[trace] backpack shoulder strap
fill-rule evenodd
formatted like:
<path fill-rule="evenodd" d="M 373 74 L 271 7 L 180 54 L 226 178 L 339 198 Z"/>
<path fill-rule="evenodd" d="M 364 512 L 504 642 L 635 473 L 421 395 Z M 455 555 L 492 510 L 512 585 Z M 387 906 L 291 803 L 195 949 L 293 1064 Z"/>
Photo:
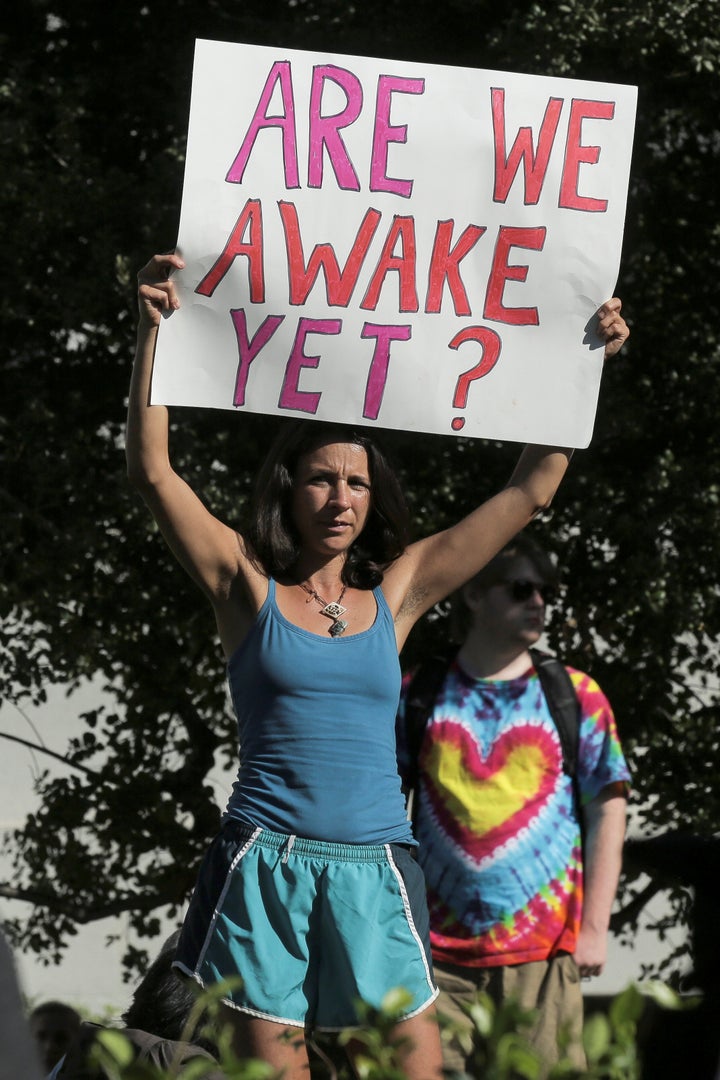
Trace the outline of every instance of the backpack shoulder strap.
<path fill-rule="evenodd" d="M 556 657 L 537 649 L 531 648 L 530 653 L 552 716 L 558 730 L 563 756 L 563 769 L 570 777 L 575 777 L 577 766 L 581 713 L 580 704 L 570 676 L 566 668 Z"/>
<path fill-rule="evenodd" d="M 407 749 L 408 767 L 407 788 L 416 787 L 418 761 L 424 733 L 438 695 L 457 650 L 456 648 L 429 655 L 421 662 L 410 679 L 405 696 L 404 731 Z"/>
<path fill-rule="evenodd" d="M 571 779 L 575 812 L 580 830 L 582 847 L 585 848 L 585 831 L 580 788 L 577 772 L 577 766 L 581 717 L 581 707 L 569 673 L 564 665 L 555 657 L 540 650 L 530 648 L 530 653 L 552 716 L 557 728 L 561 744 L 563 760 L 563 769 Z"/>

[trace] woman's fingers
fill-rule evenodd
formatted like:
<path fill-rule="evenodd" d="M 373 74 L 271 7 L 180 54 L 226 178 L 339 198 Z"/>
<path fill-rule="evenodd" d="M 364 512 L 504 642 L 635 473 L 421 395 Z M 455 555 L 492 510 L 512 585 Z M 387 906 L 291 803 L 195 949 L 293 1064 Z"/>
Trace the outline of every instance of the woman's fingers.
<path fill-rule="evenodd" d="M 184 262 L 181 257 L 173 253 L 161 255 L 154 255 L 138 273 L 138 299 L 141 318 L 145 318 L 151 325 L 158 325 L 164 313 L 176 310 L 180 306 L 174 283 L 170 275 L 172 270 L 184 268 Z"/>
<path fill-rule="evenodd" d="M 605 302 L 598 311 L 598 332 L 605 341 L 605 360 L 616 355 L 628 337 L 630 332 L 627 324 L 621 314 L 622 303 L 620 299 L 616 297 Z"/>

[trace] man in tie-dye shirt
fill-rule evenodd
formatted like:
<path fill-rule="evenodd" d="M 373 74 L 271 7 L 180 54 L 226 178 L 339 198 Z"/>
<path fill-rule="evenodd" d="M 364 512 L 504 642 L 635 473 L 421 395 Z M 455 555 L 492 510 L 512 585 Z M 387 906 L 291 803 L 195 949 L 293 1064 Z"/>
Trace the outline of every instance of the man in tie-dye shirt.
<path fill-rule="evenodd" d="M 592 677 L 568 667 L 581 709 L 577 770 L 583 838 L 571 778 L 563 769 L 560 739 L 528 650 L 541 637 L 557 574 L 548 555 L 526 536 L 518 536 L 464 589 L 456 609 L 461 621 L 461 645 L 437 697 L 420 746 L 414 814 L 420 859 L 427 883 L 435 973 L 441 992 L 439 1009 L 468 1024 L 459 1003 L 471 1001 L 477 989 L 486 990 L 499 1002 L 513 997 L 538 1016 L 530 1039 L 547 1066 L 558 1059 L 558 1032 L 568 1033 L 570 1057 L 583 1066 L 581 978 L 600 974 L 605 963 L 609 920 L 620 871 L 629 776 L 609 703 Z M 471 1061 L 456 1038 L 447 1048 L 446 1067 L 466 1071 Z M 399 744 L 400 771 L 409 772 L 401 733 Z"/>

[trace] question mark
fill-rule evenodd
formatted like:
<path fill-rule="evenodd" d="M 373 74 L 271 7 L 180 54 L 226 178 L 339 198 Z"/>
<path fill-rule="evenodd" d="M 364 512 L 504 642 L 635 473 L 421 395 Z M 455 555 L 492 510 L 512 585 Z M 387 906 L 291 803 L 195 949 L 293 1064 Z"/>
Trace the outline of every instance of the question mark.
<path fill-rule="evenodd" d="M 454 408 L 464 409 L 467 403 L 470 384 L 488 374 L 496 364 L 501 350 L 501 339 L 497 332 L 487 327 L 472 326 L 465 328 L 456 334 L 450 342 L 449 347 L 457 350 L 465 341 L 472 340 L 479 342 L 482 348 L 481 360 L 473 367 L 459 376 L 457 382 L 452 403 Z M 450 425 L 454 431 L 459 431 L 465 426 L 465 417 L 454 417 Z"/>

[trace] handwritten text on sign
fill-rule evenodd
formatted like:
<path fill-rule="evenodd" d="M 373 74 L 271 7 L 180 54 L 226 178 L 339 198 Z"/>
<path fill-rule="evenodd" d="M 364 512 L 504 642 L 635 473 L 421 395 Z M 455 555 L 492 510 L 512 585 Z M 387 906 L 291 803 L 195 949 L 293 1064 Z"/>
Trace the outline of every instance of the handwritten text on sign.
<path fill-rule="evenodd" d="M 603 352 L 588 326 L 594 311 L 613 291 L 619 261 L 635 101 L 634 88 L 347 57 L 332 57 L 202 41 L 197 43 L 179 245 L 187 265 L 178 279 L 182 309 L 161 328 L 152 400 L 434 431 L 583 445 L 590 439 Z"/>

